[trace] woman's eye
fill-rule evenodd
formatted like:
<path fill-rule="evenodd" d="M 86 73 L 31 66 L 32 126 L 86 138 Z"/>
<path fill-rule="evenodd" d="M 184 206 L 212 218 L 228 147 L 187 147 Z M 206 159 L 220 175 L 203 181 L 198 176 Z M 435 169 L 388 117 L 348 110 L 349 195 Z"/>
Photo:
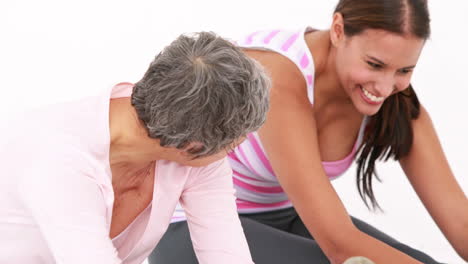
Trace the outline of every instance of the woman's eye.
<path fill-rule="evenodd" d="M 401 69 L 403 70 L 398 71 L 403 74 L 407 74 L 413 71 L 410 69 Z"/>
<path fill-rule="evenodd" d="M 383 67 L 379 64 L 374 63 L 370 61 L 367 61 L 367 64 L 371 66 L 372 68 L 379 69 Z"/>

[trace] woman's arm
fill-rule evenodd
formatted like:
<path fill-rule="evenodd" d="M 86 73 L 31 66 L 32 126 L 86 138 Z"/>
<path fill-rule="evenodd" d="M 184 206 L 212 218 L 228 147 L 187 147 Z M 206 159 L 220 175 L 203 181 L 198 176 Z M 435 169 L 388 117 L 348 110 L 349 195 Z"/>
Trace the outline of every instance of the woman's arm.
<path fill-rule="evenodd" d="M 421 106 L 421 114 L 419 118 L 413 122 L 414 140 L 410 153 L 407 157 L 401 159 L 400 163 L 413 187 L 432 217 L 453 247 L 464 260 L 468 261 L 468 201 L 463 191 L 457 182 L 449 166 L 427 111 Z"/>
<path fill-rule="evenodd" d="M 34 160 L 29 161 L 28 168 L 11 176 L 22 177 L 19 186 L 20 197 L 37 225 L 56 263 L 60 264 L 87 263 L 117 264 L 121 262 L 109 236 L 109 231 L 106 218 L 106 202 L 98 185 L 92 177 L 87 173 L 92 171 L 82 167 L 78 169 L 75 164 L 79 164 L 79 156 L 75 158 L 69 152 L 69 155 L 58 154 L 53 157 L 46 158 L 39 156 Z"/>
<path fill-rule="evenodd" d="M 253 264 L 250 253 L 237 212 L 235 197 L 232 179 L 232 171 L 227 159 L 223 159 L 206 167 L 192 169 L 194 173 L 190 177 L 183 192 L 180 202 L 184 210 L 186 215 L 193 246 L 198 260 L 202 264 L 217 264 L 221 263 L 230 264 Z"/>
<path fill-rule="evenodd" d="M 273 86 L 271 93 L 271 103 L 266 122 L 259 132 L 260 137 L 273 168 L 283 188 L 294 205 L 298 213 L 308 229 L 332 263 L 342 263 L 348 258 L 354 256 L 365 256 L 380 264 L 409 263 L 421 263 L 362 232 L 355 227 L 323 169 L 320 156 L 314 112 L 307 98 L 304 81 L 300 73 L 288 73 L 287 68 L 295 68 L 285 59 L 279 64 L 280 58 L 269 60 L 267 57 L 253 51 L 251 55 L 264 65 L 272 76 Z"/>

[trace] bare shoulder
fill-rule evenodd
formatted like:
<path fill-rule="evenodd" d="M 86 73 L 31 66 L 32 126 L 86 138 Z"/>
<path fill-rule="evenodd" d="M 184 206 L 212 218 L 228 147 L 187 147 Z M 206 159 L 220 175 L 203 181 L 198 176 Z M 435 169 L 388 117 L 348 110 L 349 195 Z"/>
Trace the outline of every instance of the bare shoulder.
<path fill-rule="evenodd" d="M 418 118 L 413 121 L 413 124 L 424 124 L 429 125 L 427 124 L 432 124 L 432 123 L 429 112 L 428 112 L 426 108 L 421 104 L 420 107 L 420 113 L 418 117 Z"/>
<path fill-rule="evenodd" d="M 438 137 L 433 124 L 429 113 L 423 105 L 420 105 L 420 112 L 418 117 L 412 121 L 412 125 L 414 140 L 413 145 L 417 146 L 418 142 L 422 141 L 424 142 L 421 146 L 426 148 L 431 147 L 427 144 L 428 139 L 433 144 L 438 143 Z"/>
<path fill-rule="evenodd" d="M 272 96 L 279 94 L 283 95 L 286 94 L 291 94 L 302 95 L 306 94 L 306 82 L 301 72 L 295 64 L 288 58 L 276 52 L 267 50 L 245 49 L 244 51 L 248 56 L 261 64 L 265 69 L 272 81 L 272 90 L 271 94 Z"/>

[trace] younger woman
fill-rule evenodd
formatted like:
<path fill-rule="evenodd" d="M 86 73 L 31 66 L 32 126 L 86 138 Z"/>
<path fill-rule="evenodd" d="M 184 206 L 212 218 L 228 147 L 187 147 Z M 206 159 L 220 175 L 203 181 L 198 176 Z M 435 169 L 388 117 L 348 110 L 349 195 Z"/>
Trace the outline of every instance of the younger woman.
<path fill-rule="evenodd" d="M 233 178 L 237 193 L 237 205 L 254 261 L 259 264 L 341 263 L 350 256 L 366 256 L 379 264 L 438 263 L 426 254 L 403 244 L 362 221 L 349 216 L 330 182 L 345 172 L 354 161 L 358 163 L 357 182 L 361 195 L 372 207 L 377 205 L 372 188 L 376 160 L 380 158 L 398 160 L 418 195 L 439 227 L 453 247 L 463 259 L 468 260 L 468 200 L 452 174 L 441 147 L 428 113 L 420 103 L 411 85 L 411 76 L 430 31 L 428 7 L 426 0 L 340 0 L 333 15 L 333 21 L 329 30 L 321 31 L 307 28 L 297 31 L 276 30 L 255 32 L 238 43 L 248 55 L 261 63 L 267 70 L 272 78 L 271 106 L 265 123 L 258 132 L 249 134 L 246 141 L 228 155 L 234 172 Z M 171 224 L 169 234 L 154 252 L 152 263 L 194 263 L 184 221 Z M 173 254 L 166 248 L 173 248 Z"/>

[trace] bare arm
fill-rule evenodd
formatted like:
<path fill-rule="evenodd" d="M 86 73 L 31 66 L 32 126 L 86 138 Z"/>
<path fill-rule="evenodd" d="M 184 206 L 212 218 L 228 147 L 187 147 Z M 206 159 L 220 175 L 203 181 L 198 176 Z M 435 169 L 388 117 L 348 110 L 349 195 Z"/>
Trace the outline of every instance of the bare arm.
<path fill-rule="evenodd" d="M 265 124 L 259 132 L 260 137 L 277 176 L 282 186 L 308 229 L 332 263 L 340 263 L 352 256 L 365 256 L 380 264 L 407 263 L 420 263 L 412 258 L 361 232 L 354 226 L 345 208 L 331 184 L 322 167 L 317 136 L 317 128 L 314 118 L 314 113 L 305 93 L 304 84 L 300 74 L 292 78 L 273 78 L 273 88 L 271 94 L 271 107 Z M 286 68 L 258 57 L 258 58 L 267 68 L 272 76 L 284 76 Z M 295 86 L 301 88 L 296 90 Z"/>
<path fill-rule="evenodd" d="M 466 197 L 451 171 L 429 116 L 426 110 L 423 107 L 419 118 L 413 122 L 414 140 L 412 148 L 408 156 L 401 160 L 400 163 L 413 187 L 432 217 L 453 247 L 464 260 L 468 262 L 468 201 Z"/>

